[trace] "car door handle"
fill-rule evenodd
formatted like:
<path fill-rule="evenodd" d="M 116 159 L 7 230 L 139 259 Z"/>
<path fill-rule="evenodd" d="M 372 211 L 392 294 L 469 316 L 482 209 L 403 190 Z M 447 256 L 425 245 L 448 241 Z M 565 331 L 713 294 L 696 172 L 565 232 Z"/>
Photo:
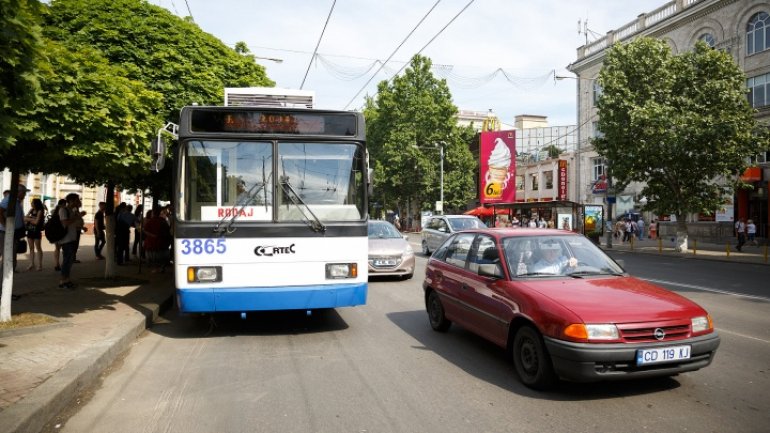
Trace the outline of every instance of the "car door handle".
<path fill-rule="evenodd" d="M 464 283 L 461 285 L 461 289 L 464 290 L 468 290 L 469 288 L 468 284 Z"/>

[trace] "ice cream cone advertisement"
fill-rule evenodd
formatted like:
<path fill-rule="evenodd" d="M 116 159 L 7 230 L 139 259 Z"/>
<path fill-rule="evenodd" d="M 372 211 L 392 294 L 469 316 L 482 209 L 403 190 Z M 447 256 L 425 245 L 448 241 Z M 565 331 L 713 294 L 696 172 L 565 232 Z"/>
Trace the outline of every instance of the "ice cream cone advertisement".
<path fill-rule="evenodd" d="M 515 202 L 515 183 L 510 180 L 515 177 L 515 131 L 510 131 L 498 131 L 482 132 L 480 136 L 480 190 L 481 203 Z"/>

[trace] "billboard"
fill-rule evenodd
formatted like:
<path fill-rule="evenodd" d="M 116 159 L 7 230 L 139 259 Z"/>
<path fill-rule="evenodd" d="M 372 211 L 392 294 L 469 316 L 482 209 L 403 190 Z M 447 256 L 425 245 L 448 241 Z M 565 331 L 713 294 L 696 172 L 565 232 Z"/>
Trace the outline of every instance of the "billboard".
<path fill-rule="evenodd" d="M 499 131 L 480 132 L 480 139 L 479 163 L 480 171 L 480 204 L 509 203 L 514 202 L 516 189 L 515 181 L 515 130 Z"/>

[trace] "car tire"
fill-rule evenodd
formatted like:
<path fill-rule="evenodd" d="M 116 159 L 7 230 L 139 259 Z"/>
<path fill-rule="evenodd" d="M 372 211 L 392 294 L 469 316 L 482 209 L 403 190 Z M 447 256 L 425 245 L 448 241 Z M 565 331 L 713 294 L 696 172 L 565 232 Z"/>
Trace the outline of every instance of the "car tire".
<path fill-rule="evenodd" d="M 430 324 L 433 330 L 439 332 L 447 332 L 451 325 L 453 323 L 445 317 L 443 305 L 438 294 L 433 290 L 429 293 L 426 304 Z"/>
<path fill-rule="evenodd" d="M 422 243 L 422 253 L 427 256 L 431 253 L 427 244 L 427 241 L 423 240 Z"/>
<path fill-rule="evenodd" d="M 554 372 L 552 362 L 539 332 L 531 326 L 523 326 L 516 332 L 513 343 L 512 355 L 516 371 L 522 383 L 531 388 L 536 389 L 543 390 L 551 388 L 556 382 L 556 376 Z"/>

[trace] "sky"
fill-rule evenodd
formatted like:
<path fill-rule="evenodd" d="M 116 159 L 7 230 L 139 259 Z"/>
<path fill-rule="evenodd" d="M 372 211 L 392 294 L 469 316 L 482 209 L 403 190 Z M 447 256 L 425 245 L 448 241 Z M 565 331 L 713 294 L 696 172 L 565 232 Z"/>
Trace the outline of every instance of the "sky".
<path fill-rule="evenodd" d="M 377 83 L 391 78 L 417 52 L 432 59 L 434 76 L 446 79 L 457 109 L 487 112 L 490 108 L 506 127 L 513 125 L 515 116 L 523 114 L 547 116 L 550 126 L 576 125 L 575 79 L 554 80 L 552 75 L 574 76 L 565 68 L 577 59 L 577 48 L 606 34 L 667 3 L 663 0 L 550 0 L 528 1 L 506 0 L 229 0 L 147 0 L 152 4 L 163 7 L 179 16 L 191 16 L 200 28 L 231 46 L 244 41 L 278 87 L 315 91 L 315 108 L 361 110 L 366 95 L 376 95 Z M 578 21 L 587 24 L 588 32 L 578 32 Z M 316 45 L 318 56 L 311 64 Z"/>

